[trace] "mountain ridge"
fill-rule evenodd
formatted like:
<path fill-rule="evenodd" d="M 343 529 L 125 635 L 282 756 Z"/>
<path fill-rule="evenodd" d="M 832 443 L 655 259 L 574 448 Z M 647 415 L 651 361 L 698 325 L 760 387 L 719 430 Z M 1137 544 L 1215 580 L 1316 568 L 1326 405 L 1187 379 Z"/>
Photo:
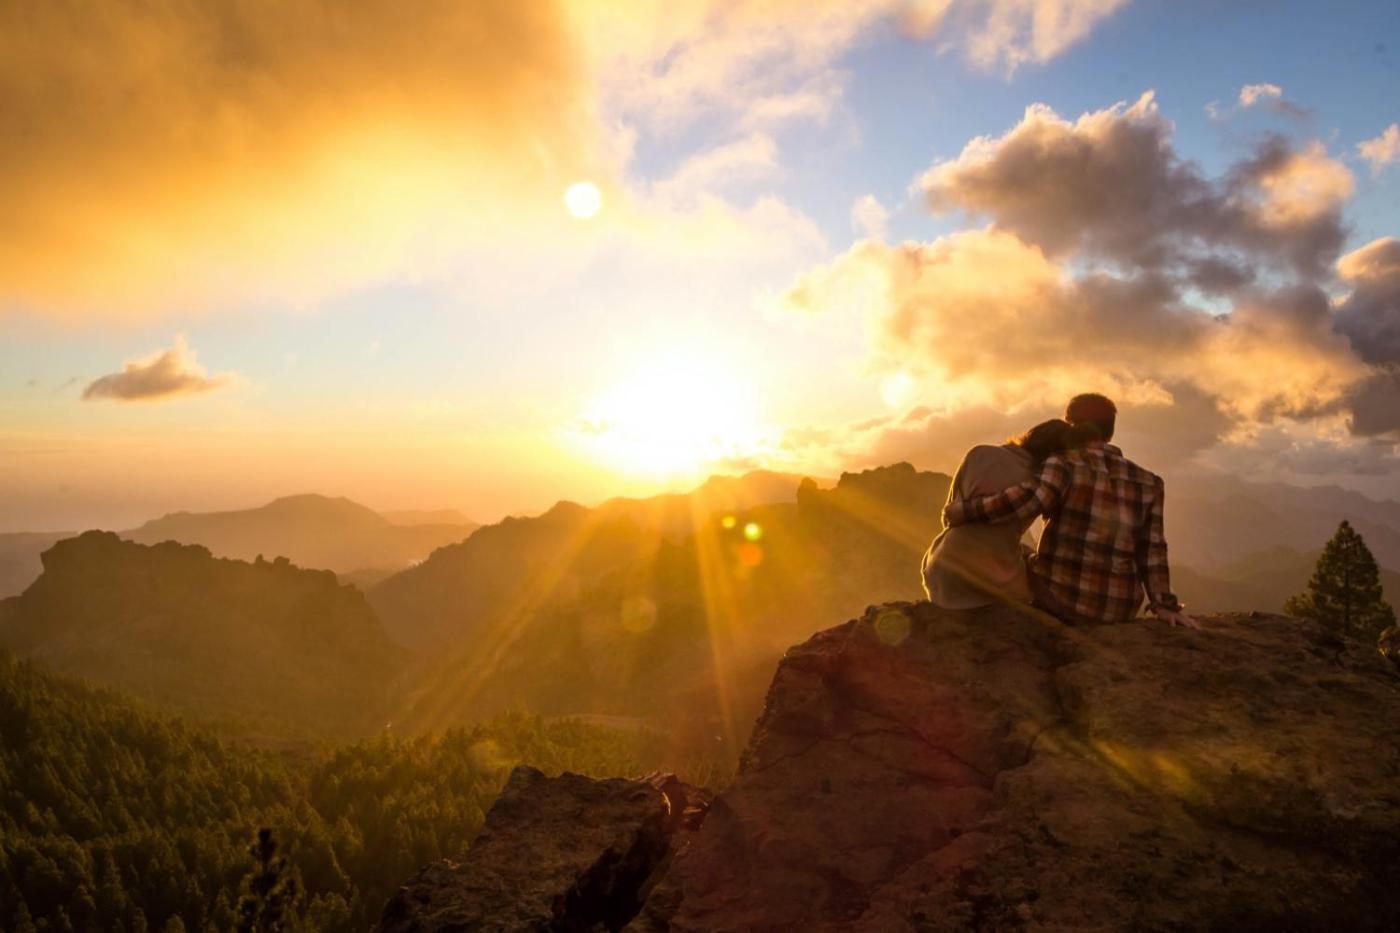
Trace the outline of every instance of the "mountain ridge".
<path fill-rule="evenodd" d="M 206 547 L 169 542 L 147 545 L 127 541 L 111 532 L 92 531 L 58 542 L 43 554 L 44 573 L 20 595 L 0 601 L 0 643 L 59 672 L 89 677 L 202 718 L 226 722 L 230 728 L 348 736 L 362 734 L 382 724 L 392 685 L 403 669 L 404 655 L 387 638 L 361 592 L 340 584 L 330 571 L 300 569 L 285 559 L 249 562 L 214 557 Z"/>

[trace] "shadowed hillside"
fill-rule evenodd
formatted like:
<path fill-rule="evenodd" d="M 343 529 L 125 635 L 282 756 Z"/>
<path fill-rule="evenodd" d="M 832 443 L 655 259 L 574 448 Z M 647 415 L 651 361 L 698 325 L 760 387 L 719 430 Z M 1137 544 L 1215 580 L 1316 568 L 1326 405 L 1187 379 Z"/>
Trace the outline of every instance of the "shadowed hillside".
<path fill-rule="evenodd" d="M 562 501 L 540 516 L 512 518 L 479 529 L 462 542 L 441 548 L 426 561 L 370 588 L 369 596 L 391 636 L 413 649 L 432 649 L 473 639 L 494 629 L 502 617 L 521 614 L 547 599 L 577 592 L 579 588 L 652 552 L 662 539 L 683 540 L 719 512 L 733 513 L 765 504 L 794 501 L 799 478 L 759 471 L 740 477 L 713 477 L 691 493 L 662 495 L 645 499 L 614 498 L 593 509 Z"/>
<path fill-rule="evenodd" d="M 398 721 L 406 729 L 433 729 L 519 704 L 549 715 L 594 714 L 627 717 L 671 732 L 679 749 L 701 741 L 733 753 L 779 654 L 796 638 L 808 636 L 816 625 L 858 612 L 874 600 L 919 597 L 918 559 L 936 531 L 949 479 L 901 465 L 845 476 L 830 490 L 806 480 L 792 502 L 718 511 L 696 521 L 696 533 L 677 539 L 614 516 L 609 505 L 595 511 L 565 504 L 536 519 L 515 519 L 477 531 L 471 538 L 370 591 L 389 632 L 408 641 L 427 622 L 434 651 Z"/>
<path fill-rule="evenodd" d="M 170 543 L 148 546 L 127 542 L 108 532 L 89 532 L 57 543 L 43 555 L 44 573 L 22 595 L 0 602 L 0 643 L 42 662 L 48 668 L 127 688 L 135 694 L 202 717 L 237 720 L 240 727 L 277 733 L 358 734 L 381 726 L 391 688 L 402 667 L 402 652 L 388 641 L 361 593 L 338 583 L 331 572 L 302 570 L 285 561 L 248 563 L 215 558 L 202 546 Z"/>

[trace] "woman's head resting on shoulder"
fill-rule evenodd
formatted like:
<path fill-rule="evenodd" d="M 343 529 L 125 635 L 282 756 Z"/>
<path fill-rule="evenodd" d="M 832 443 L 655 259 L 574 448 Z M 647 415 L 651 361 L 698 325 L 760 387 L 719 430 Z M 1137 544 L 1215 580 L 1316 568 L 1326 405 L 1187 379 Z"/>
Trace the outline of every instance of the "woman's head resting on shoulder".
<path fill-rule="evenodd" d="M 1039 465 L 1052 455 L 1064 453 L 1071 444 L 1071 425 L 1062 419 L 1051 419 L 1035 426 L 1020 436 L 1011 439 L 1010 443 L 1020 447 L 1029 455 L 1035 465 Z"/>

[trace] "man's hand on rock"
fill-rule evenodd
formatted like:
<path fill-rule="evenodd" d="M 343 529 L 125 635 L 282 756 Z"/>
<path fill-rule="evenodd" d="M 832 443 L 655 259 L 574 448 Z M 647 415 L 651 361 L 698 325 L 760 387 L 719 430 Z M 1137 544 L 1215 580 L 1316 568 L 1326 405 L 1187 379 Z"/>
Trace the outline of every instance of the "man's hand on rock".
<path fill-rule="evenodd" d="M 1174 627 L 1181 627 L 1194 630 L 1200 630 L 1200 624 L 1197 620 L 1178 609 L 1174 610 L 1161 607 L 1154 607 L 1153 611 L 1159 620 L 1163 621 Z"/>

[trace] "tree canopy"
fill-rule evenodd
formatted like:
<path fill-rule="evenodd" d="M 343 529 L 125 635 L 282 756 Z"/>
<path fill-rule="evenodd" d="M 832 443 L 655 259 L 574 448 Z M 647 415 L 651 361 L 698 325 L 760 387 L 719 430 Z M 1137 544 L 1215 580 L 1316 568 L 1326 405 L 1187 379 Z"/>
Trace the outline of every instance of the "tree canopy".
<path fill-rule="evenodd" d="M 1396 621 L 1393 609 L 1384 599 L 1377 562 L 1360 535 L 1344 520 L 1324 548 L 1305 592 L 1289 599 L 1284 608 L 1289 614 L 1322 623 L 1338 630 L 1344 635 L 1366 639 L 1375 639 Z"/>

